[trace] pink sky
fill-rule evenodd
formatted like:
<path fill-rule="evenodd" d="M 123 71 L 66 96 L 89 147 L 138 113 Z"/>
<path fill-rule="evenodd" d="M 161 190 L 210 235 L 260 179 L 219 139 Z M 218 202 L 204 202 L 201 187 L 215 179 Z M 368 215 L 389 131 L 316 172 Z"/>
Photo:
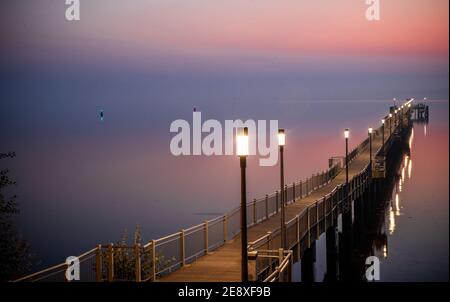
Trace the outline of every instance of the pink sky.
<path fill-rule="evenodd" d="M 241 53 L 266 53 L 277 56 L 306 55 L 310 54 L 404 56 L 435 56 L 446 57 L 448 52 L 448 0 L 381 0 L 381 20 L 370 22 L 365 19 L 366 3 L 362 0 L 335 1 L 331 0 L 310 1 L 288 0 L 228 0 L 224 1 L 184 0 L 147 1 L 143 0 L 122 1 L 112 0 L 81 1 L 81 20 L 77 23 L 66 22 L 63 17 L 64 3 L 56 4 L 52 1 L 40 1 L 38 5 L 19 1 L 2 20 L 13 25 L 15 34 L 10 40 L 18 45 L 31 44 L 35 47 L 50 48 L 75 48 L 80 51 L 110 52 L 115 55 L 148 57 L 160 53 L 188 56 L 219 55 Z"/>

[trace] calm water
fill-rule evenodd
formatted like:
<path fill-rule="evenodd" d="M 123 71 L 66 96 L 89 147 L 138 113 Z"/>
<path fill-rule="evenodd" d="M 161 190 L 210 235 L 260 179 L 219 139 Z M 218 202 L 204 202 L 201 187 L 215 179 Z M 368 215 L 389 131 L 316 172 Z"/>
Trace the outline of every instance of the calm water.
<path fill-rule="evenodd" d="M 169 150 L 170 139 L 169 124 L 178 117 L 190 121 L 194 104 L 203 113 L 203 119 L 278 119 L 287 130 L 286 165 L 286 180 L 290 182 L 305 178 L 314 172 L 327 168 L 328 157 L 343 154 L 342 128 L 351 128 L 351 145 L 355 145 L 366 136 L 366 128 L 377 125 L 391 103 L 380 100 L 330 101 L 286 100 L 272 101 L 238 95 L 230 102 L 225 102 L 211 94 L 211 101 L 183 100 L 182 95 L 149 100 L 133 96 L 127 97 L 113 92 L 100 100 L 94 96 L 81 101 L 72 96 L 63 102 L 49 87 L 31 87 L 26 91 L 21 92 L 5 102 L 7 110 L 0 112 L 1 128 L 10 130 L 1 134 L 1 150 L 17 152 L 17 158 L 4 163 L 10 168 L 18 183 L 17 189 L 21 210 L 18 222 L 21 230 L 45 265 L 52 264 L 91 248 L 96 244 L 117 241 L 126 228 L 131 234 L 137 223 L 141 224 L 144 240 L 162 236 L 220 214 L 237 206 L 239 202 L 239 162 L 234 156 L 198 157 L 173 157 Z M 414 126 L 414 134 L 407 176 L 402 179 L 402 190 L 396 189 L 399 207 L 392 216 L 388 209 L 385 213 L 388 252 L 382 261 L 382 280 L 448 280 L 448 101 L 435 101 L 430 103 L 430 124 Z M 276 189 L 278 182 L 278 167 L 258 167 L 257 158 L 250 158 L 248 166 L 248 198 L 259 197 Z M 323 255 L 322 240 L 317 243 L 316 279 L 321 280 L 326 266 Z M 39 90 L 39 100 L 32 100 L 32 94 Z M 99 119 L 99 110 L 104 110 L 104 120 Z"/>

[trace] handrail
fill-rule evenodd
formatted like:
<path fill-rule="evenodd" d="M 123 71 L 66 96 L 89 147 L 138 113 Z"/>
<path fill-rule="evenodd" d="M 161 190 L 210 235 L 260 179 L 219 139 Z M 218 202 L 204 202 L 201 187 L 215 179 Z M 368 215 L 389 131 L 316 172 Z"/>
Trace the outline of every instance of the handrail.
<path fill-rule="evenodd" d="M 287 250 L 289 251 L 283 251 L 284 256 L 282 260 L 275 269 L 268 277 L 263 280 L 263 282 L 267 282 L 286 281 L 280 279 L 280 275 L 284 273 L 288 270 L 291 269 L 292 263 L 292 254 L 293 254 L 291 250 Z M 267 256 L 263 256 L 269 258 L 271 257 L 276 258 L 279 258 L 268 255 Z"/>

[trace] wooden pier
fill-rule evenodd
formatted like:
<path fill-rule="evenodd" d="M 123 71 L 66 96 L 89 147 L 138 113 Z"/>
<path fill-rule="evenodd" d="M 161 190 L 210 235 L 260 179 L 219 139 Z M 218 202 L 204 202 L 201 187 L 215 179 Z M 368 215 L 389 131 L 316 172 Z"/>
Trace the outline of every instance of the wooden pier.
<path fill-rule="evenodd" d="M 369 137 L 349 153 L 349 161 L 348 168 L 349 180 L 347 184 L 345 166 L 330 160 L 330 169 L 321 172 L 303 181 L 296 182 L 284 188 L 283 192 L 278 191 L 247 204 L 248 222 L 249 279 L 257 281 L 290 281 L 292 262 L 307 256 L 309 251 L 321 234 L 336 226 L 339 215 L 352 218 L 352 202 L 359 198 L 371 188 L 374 177 L 384 177 L 384 162 L 389 150 L 401 137 L 402 132 L 410 127 L 412 118 L 418 112 L 428 118 L 428 106 L 411 105 L 413 101 L 409 100 L 400 107 L 394 109 L 394 113 L 383 118 L 384 124 L 373 131 L 370 148 Z M 198 225 L 149 242 L 142 246 L 138 244 L 134 246 L 100 245 L 79 257 L 81 265 L 80 270 L 85 279 L 80 281 L 129 281 L 188 282 L 211 281 L 233 282 L 241 280 L 241 249 L 239 229 L 239 207 L 229 213 Z M 64 273 L 69 264 L 64 263 L 24 277 L 16 281 L 67 281 Z M 280 249 L 280 194 L 285 194 L 285 224 L 287 249 Z M 117 265 L 118 257 L 132 263 L 124 269 Z"/>

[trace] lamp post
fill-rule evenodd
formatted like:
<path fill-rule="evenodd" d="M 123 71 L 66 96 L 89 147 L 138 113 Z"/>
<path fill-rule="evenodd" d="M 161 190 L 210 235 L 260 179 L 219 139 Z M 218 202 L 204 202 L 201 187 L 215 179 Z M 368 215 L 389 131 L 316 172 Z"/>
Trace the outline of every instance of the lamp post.
<path fill-rule="evenodd" d="M 383 119 L 381 120 L 382 124 L 382 145 L 383 155 L 384 153 L 384 148 L 385 142 L 384 131 L 385 123 L 385 119 Z"/>
<path fill-rule="evenodd" d="M 370 163 L 370 170 L 372 167 L 372 135 L 373 129 L 370 127 L 368 130 L 369 141 L 369 145 L 370 161 L 369 161 Z M 384 122 L 383 124 L 383 129 L 384 127 Z M 384 129 L 383 130 L 384 132 Z"/>
<path fill-rule="evenodd" d="M 236 140 L 237 154 L 240 158 L 241 178 L 241 244 L 241 278 L 242 282 L 248 281 L 248 264 L 247 241 L 247 215 L 246 210 L 247 206 L 246 195 L 246 159 L 249 153 L 249 148 L 248 127 L 238 129 L 237 134 Z"/>
<path fill-rule="evenodd" d="M 348 185 L 348 152 L 348 146 L 349 130 L 347 127 L 344 131 L 345 143 L 345 155 L 346 173 L 346 185 Z"/>
<path fill-rule="evenodd" d="M 400 117 L 400 125 L 402 129 L 403 127 L 403 119 L 404 109 L 403 111 L 404 106 L 403 104 L 400 108 L 399 112 L 400 114 L 399 119 Z"/>
<path fill-rule="evenodd" d="M 394 110 L 394 133 L 396 131 L 397 123 L 397 110 Z"/>
<path fill-rule="evenodd" d="M 409 125 L 411 117 L 411 103 L 410 104 L 409 102 L 407 111 L 408 125 Z"/>
<path fill-rule="evenodd" d="M 389 116 L 389 134 L 391 137 L 392 131 L 392 113 L 390 113 Z"/>
<path fill-rule="evenodd" d="M 284 174 L 284 153 L 285 137 L 285 133 L 284 129 L 279 129 L 278 132 L 278 141 L 280 156 L 280 175 L 281 209 L 281 228 L 280 226 L 281 234 L 281 246 L 284 250 L 286 247 L 286 242 L 285 219 L 285 197 Z"/>

